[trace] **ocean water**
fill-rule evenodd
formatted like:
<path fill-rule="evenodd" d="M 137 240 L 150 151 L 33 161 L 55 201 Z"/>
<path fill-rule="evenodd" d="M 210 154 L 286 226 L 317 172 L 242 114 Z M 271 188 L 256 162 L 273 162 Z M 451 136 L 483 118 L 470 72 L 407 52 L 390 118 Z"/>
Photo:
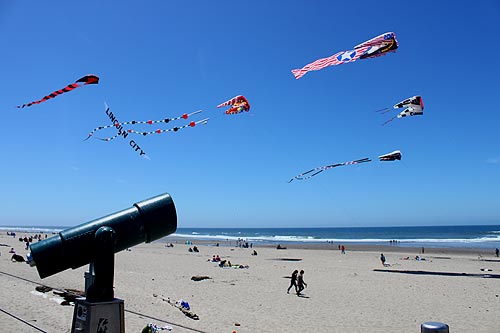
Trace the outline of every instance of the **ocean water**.
<path fill-rule="evenodd" d="M 500 248 L 500 225 L 479 225 L 477 226 L 429 226 L 407 227 L 367 227 L 345 228 L 223 228 L 178 228 L 175 235 L 183 237 L 197 238 L 207 240 L 231 240 L 244 239 L 249 242 L 258 243 L 313 243 L 330 242 L 347 244 L 351 243 L 368 244 L 388 244 L 392 240 L 398 240 L 398 246 L 417 247 L 457 247 L 480 248 Z"/>
<path fill-rule="evenodd" d="M 492 249 L 500 248 L 500 225 L 466 225 L 461 226 L 429 226 L 407 227 L 367 227 L 345 228 L 181 228 L 177 229 L 173 236 L 193 238 L 203 240 L 223 241 L 228 240 L 232 241 L 240 239 L 256 244 L 261 243 L 275 244 L 298 243 L 315 243 L 330 242 L 346 244 L 352 243 L 365 244 L 389 244 L 389 240 L 398 240 L 398 246 L 417 247 L 443 247 Z M 49 233 L 58 232 L 69 227 L 50 227 L 44 226 L 36 227 L 30 226 L 26 227 L 0 226 L 0 230 L 13 231 L 21 233 L 35 233 L 40 232 Z"/>

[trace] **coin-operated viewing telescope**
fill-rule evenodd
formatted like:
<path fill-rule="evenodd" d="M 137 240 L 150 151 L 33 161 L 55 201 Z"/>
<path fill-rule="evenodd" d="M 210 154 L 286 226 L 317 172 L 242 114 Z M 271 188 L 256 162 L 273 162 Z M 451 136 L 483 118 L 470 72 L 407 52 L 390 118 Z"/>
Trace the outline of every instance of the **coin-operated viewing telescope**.
<path fill-rule="evenodd" d="M 132 207 L 92 221 L 61 231 L 57 235 L 31 245 L 28 260 L 29 264 L 36 267 L 41 279 L 71 268 L 75 269 L 87 264 L 91 265 L 86 275 L 86 298 L 77 299 L 74 312 L 72 332 L 124 332 L 124 305 L 123 300 L 114 298 L 113 286 L 114 272 L 114 254 L 143 242 L 148 243 L 166 236 L 176 231 L 177 225 L 177 216 L 175 206 L 170 195 L 165 193 L 152 198 L 135 203 Z"/>

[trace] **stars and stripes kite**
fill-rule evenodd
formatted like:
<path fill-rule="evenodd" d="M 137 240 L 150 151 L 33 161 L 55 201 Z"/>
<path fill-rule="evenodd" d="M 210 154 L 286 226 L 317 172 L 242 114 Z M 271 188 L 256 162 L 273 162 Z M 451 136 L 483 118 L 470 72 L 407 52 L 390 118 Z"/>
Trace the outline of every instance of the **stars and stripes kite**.
<path fill-rule="evenodd" d="M 232 114 L 237 114 L 246 111 L 247 113 L 250 109 L 250 105 L 248 101 L 244 96 L 240 95 L 238 95 L 227 101 L 218 105 L 217 108 L 220 108 L 224 106 L 232 106 L 227 110 L 224 112 L 229 115 Z"/>
<path fill-rule="evenodd" d="M 394 52 L 398 47 L 398 43 L 394 32 L 387 32 L 355 46 L 353 50 L 339 52 L 329 57 L 319 59 L 307 65 L 300 69 L 293 69 L 292 72 L 296 79 L 299 79 L 308 72 L 322 69 L 329 66 L 334 66 L 355 61 L 359 59 L 367 59 L 381 56 L 386 54 L 389 52 Z"/>
<path fill-rule="evenodd" d="M 48 100 L 56 97 L 64 93 L 69 92 L 75 89 L 84 85 L 93 84 L 98 84 L 99 80 L 99 77 L 92 75 L 87 75 L 77 80 L 75 83 L 70 84 L 63 88 L 59 90 L 55 91 L 39 100 L 18 106 L 16 108 L 22 108 L 31 106 L 34 104 L 39 104 Z"/>
<path fill-rule="evenodd" d="M 368 158 L 364 158 L 362 159 L 356 160 L 340 163 L 323 166 L 317 167 L 297 175 L 292 178 L 288 181 L 289 183 L 295 180 L 306 180 L 324 171 L 337 167 L 341 166 L 358 164 L 362 163 L 371 162 L 372 160 Z M 397 150 L 390 153 L 378 156 L 379 161 L 390 161 L 401 160 L 401 151 Z"/>
<path fill-rule="evenodd" d="M 136 120 L 121 122 L 116 121 L 111 125 L 100 126 L 95 128 L 90 132 L 85 140 L 90 139 L 88 138 L 93 137 L 96 132 L 109 128 L 114 128 L 118 129 L 118 133 L 112 137 L 102 138 L 94 137 L 97 139 L 105 141 L 110 141 L 120 136 L 123 136 L 124 133 L 139 134 L 144 136 L 152 134 L 159 134 L 169 132 L 176 132 L 180 130 L 185 128 L 194 127 L 199 124 L 205 124 L 208 122 L 209 118 L 204 119 L 196 121 L 191 121 L 187 124 L 166 129 L 159 128 L 155 130 L 149 131 L 143 131 L 131 129 L 126 129 L 122 126 L 131 125 L 141 125 L 166 124 L 172 121 L 181 120 L 186 120 L 191 116 L 202 112 L 202 110 L 200 110 L 190 113 L 185 113 L 179 116 L 172 118 L 166 118 L 159 120 L 136 121 Z"/>

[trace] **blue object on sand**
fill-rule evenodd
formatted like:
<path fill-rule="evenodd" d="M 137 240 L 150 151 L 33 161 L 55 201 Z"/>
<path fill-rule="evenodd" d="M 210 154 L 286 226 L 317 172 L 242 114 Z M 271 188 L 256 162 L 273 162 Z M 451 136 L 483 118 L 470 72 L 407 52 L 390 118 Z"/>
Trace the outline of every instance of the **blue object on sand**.
<path fill-rule="evenodd" d="M 421 333 L 449 333 L 449 326 L 446 324 L 438 322 L 426 322 L 421 325 Z"/>

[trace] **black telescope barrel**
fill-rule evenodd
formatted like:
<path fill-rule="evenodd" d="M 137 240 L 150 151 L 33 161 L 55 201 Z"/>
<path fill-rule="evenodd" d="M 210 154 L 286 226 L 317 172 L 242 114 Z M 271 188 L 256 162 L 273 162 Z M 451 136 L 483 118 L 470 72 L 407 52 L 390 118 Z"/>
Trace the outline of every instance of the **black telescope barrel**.
<path fill-rule="evenodd" d="M 118 252 L 141 243 L 148 243 L 168 235 L 176 231 L 177 225 L 177 216 L 175 206 L 170 195 L 166 193 L 135 203 L 132 207 L 109 215 L 62 231 L 56 235 L 40 242 L 34 243 L 30 246 L 31 252 L 30 256 L 37 268 L 40 278 L 44 278 L 70 268 L 76 269 L 93 261 L 99 254 L 99 245 L 95 238 L 95 233 L 99 228 L 104 226 L 112 228 L 116 234 L 116 240 L 114 246 L 114 253 Z"/>

